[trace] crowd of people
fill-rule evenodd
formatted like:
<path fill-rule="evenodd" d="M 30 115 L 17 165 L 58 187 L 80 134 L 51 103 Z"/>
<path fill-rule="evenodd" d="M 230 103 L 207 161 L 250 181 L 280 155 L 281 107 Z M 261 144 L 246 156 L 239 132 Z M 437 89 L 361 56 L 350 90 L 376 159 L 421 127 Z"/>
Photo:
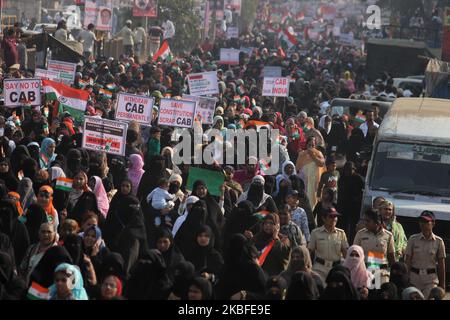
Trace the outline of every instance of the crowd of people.
<path fill-rule="evenodd" d="M 445 292 L 445 250 L 443 240 L 432 232 L 435 220 L 433 212 L 425 211 L 417 218 L 422 232 L 407 238 L 401 224 L 396 220 L 394 204 L 387 199 L 375 198 L 373 208 L 360 215 L 367 161 L 359 156 L 371 147 L 382 119 L 377 103 L 367 112 L 353 108 L 350 113 L 333 112 L 329 105 L 333 98 L 363 98 L 392 94 L 396 97 L 404 96 L 402 90 L 395 88 L 389 78 L 369 84 L 364 74 L 364 53 L 358 48 L 340 45 L 332 36 L 316 41 L 306 40 L 285 54 L 261 20 L 251 32 L 242 33 L 240 39 L 222 40 L 197 45 L 190 53 L 176 55 L 172 61 L 146 59 L 140 62 L 131 49 L 118 60 L 108 57 L 91 57 L 78 67 L 73 87 L 90 91 L 85 115 L 114 120 L 114 101 L 119 92 L 153 96 L 155 103 L 150 127 L 131 122 L 127 130 L 125 157 L 82 149 L 82 125 L 68 112 L 60 112 L 57 101 L 43 99 L 43 105 L 31 108 L 0 108 L 0 262 L 0 299 L 103 300 L 113 299 L 192 300 L 230 299 L 237 300 L 363 300 L 368 299 L 397 300 L 443 299 Z M 278 174 L 264 174 L 270 159 L 247 157 L 244 164 L 212 164 L 174 163 L 174 148 L 178 142 L 174 127 L 158 126 L 158 105 L 163 96 L 178 99 L 189 92 L 186 75 L 206 71 L 217 71 L 219 90 L 212 127 L 226 134 L 242 128 L 254 130 L 256 121 L 280 132 L 279 143 L 270 153 L 279 152 L 281 161 Z M 262 73 L 265 66 L 278 66 L 291 80 L 289 97 L 272 99 L 261 94 Z M 3 78 L 33 78 L 33 73 L 20 70 L 14 50 L 15 32 L 6 31 L 2 46 L 5 59 Z M 189 170 L 195 166 L 224 173 L 225 181 L 218 196 L 211 194 L 205 181 L 197 180 L 188 188 Z M 233 46 L 254 48 L 249 53 L 241 53 L 239 65 L 219 65 L 219 49 Z M 114 92 L 112 99 L 101 94 L 104 87 Z M 192 148 L 204 149 L 209 142 L 206 137 L 201 145 L 192 144 Z M 197 124 L 197 128 L 205 132 L 212 126 Z M 222 152 L 228 152 L 228 144 L 222 143 Z"/>

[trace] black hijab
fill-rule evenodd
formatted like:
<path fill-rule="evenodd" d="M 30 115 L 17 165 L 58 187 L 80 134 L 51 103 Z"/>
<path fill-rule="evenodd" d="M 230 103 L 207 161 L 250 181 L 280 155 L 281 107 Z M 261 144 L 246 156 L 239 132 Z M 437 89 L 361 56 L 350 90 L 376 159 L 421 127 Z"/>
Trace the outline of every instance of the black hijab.
<path fill-rule="evenodd" d="M 131 271 L 126 292 L 126 297 L 131 300 L 165 300 L 168 298 L 172 284 L 167 274 L 167 269 L 163 258 L 161 254 L 158 250 L 149 250 L 136 264 Z"/>
<path fill-rule="evenodd" d="M 10 160 L 11 162 L 11 167 L 13 174 L 17 177 L 18 172 L 22 169 L 23 161 L 27 158 L 31 157 L 29 152 L 26 146 L 22 145 L 18 145 L 11 154 Z"/>
<path fill-rule="evenodd" d="M 399 297 L 397 287 L 394 283 L 390 282 L 389 282 L 382 284 L 380 288 L 379 299 L 382 300 L 399 300 Z"/>
<path fill-rule="evenodd" d="M 156 248 L 156 243 L 159 239 L 164 238 L 168 238 L 171 244 L 168 250 L 164 252 L 161 252 L 166 265 L 169 278 L 173 280 L 174 276 L 174 272 L 175 266 L 185 260 L 183 256 L 180 251 L 175 244 L 171 231 L 165 228 L 158 228 L 155 233 L 155 237 L 156 241 L 151 249 Z"/>
<path fill-rule="evenodd" d="M 405 263 L 401 262 L 395 262 L 391 267 L 390 278 L 389 282 L 390 282 L 396 285 L 399 299 L 401 299 L 401 294 L 404 289 L 409 287 L 409 279 L 407 267 Z"/>
<path fill-rule="evenodd" d="M 25 282 L 14 275 L 14 264 L 12 258 L 7 253 L 0 251 L 0 300 L 22 300 L 25 296 L 27 288 Z"/>
<path fill-rule="evenodd" d="M 0 179 L 4 181 L 6 186 L 7 187 L 9 191 L 17 191 L 18 185 L 18 180 L 14 174 L 10 161 L 6 158 L 4 157 L 0 157 L 0 163 L 5 162 L 8 164 L 8 171 L 4 173 L 0 173 Z"/>
<path fill-rule="evenodd" d="M 110 275 L 114 275 L 123 280 L 127 279 L 126 278 L 125 266 L 125 262 L 123 258 L 119 253 L 115 252 L 111 252 L 104 257 L 101 267 L 99 271 L 98 276 L 101 281 Z"/>
<path fill-rule="evenodd" d="M 187 296 L 189 288 L 190 283 L 195 276 L 195 267 L 190 261 L 184 261 L 175 266 L 174 273 L 174 279 L 172 288 L 172 292 L 178 297 L 179 297 L 183 300 L 187 300 Z"/>
<path fill-rule="evenodd" d="M 233 234 L 238 233 L 244 233 L 245 230 L 256 231 L 258 223 L 258 219 L 254 215 L 254 206 L 250 201 L 246 200 L 238 203 L 237 207 L 233 208 L 232 212 L 226 222 L 225 227 L 224 233 L 225 239 L 224 244 L 226 250 L 228 240 Z"/>
<path fill-rule="evenodd" d="M 207 214 L 206 204 L 201 200 L 194 203 L 185 221 L 181 226 L 176 234 L 174 239 L 175 243 L 180 250 L 183 256 L 188 256 L 195 246 L 196 240 L 196 230 L 201 226 L 206 224 Z"/>
<path fill-rule="evenodd" d="M 204 272 L 211 273 L 217 275 L 221 270 L 223 266 L 224 262 L 222 257 L 218 251 L 214 249 L 214 235 L 210 227 L 206 225 L 204 225 L 197 229 L 195 240 L 195 244 L 193 249 L 186 259 L 194 264 L 196 272 L 199 275 Z M 203 247 L 198 244 L 197 237 L 203 233 L 208 235 L 210 240 L 207 246 Z"/>
<path fill-rule="evenodd" d="M 82 238 L 75 234 L 70 234 L 65 237 L 63 245 L 64 247 L 70 255 L 72 260 L 72 264 L 76 265 L 80 267 L 83 260 L 82 239 Z"/>
<path fill-rule="evenodd" d="M 327 285 L 320 300 L 359 300 L 359 295 L 356 289 L 353 285 L 350 279 L 351 279 L 349 275 L 350 271 L 347 272 L 342 269 L 336 269 L 336 267 L 329 271 L 326 281 Z M 338 285 L 332 285 L 333 283 Z"/>
<path fill-rule="evenodd" d="M 85 191 L 80 197 L 76 203 L 74 207 L 68 210 L 68 218 L 77 221 L 81 226 L 84 214 L 88 211 L 92 211 L 101 219 L 103 216 L 99 210 L 96 196 L 93 192 L 89 191 Z"/>
<path fill-rule="evenodd" d="M 207 187 L 206 183 L 201 180 L 194 181 L 192 195 L 198 197 L 206 203 L 207 211 L 207 215 L 206 224 L 210 226 L 214 234 L 216 242 L 214 246 L 216 250 L 221 251 L 222 247 L 222 230 L 224 222 L 224 218 L 221 209 L 216 200 L 212 197 L 208 191 L 205 197 L 201 198 L 197 193 L 197 189 L 201 186 Z"/>
<path fill-rule="evenodd" d="M 220 276 L 216 287 L 216 291 L 218 299 L 229 299 L 232 295 L 241 290 L 245 290 L 257 294 L 263 295 L 265 290 L 266 280 L 266 274 L 255 261 L 258 256 L 257 250 L 245 236 L 241 234 L 236 234 L 231 236 L 229 246 L 225 254 L 225 264 Z"/>
<path fill-rule="evenodd" d="M 36 175 L 39 169 L 38 168 L 38 162 L 32 158 L 25 158 L 23 162 L 23 166 L 22 170 L 23 170 L 24 177 L 30 178 L 33 182 L 36 180 Z"/>
<path fill-rule="evenodd" d="M 39 159 L 40 147 L 39 145 L 33 145 L 35 144 L 27 146 L 28 151 L 31 158 L 33 159 L 38 163 L 39 163 Z M 57 151 L 56 153 L 58 153 Z"/>
<path fill-rule="evenodd" d="M 81 153 L 79 149 L 70 149 L 67 154 L 66 162 L 67 168 L 67 174 L 68 178 L 72 178 L 81 171 L 82 171 L 82 157 Z"/>
<path fill-rule="evenodd" d="M 310 273 L 301 271 L 295 273 L 292 277 L 287 293 L 286 300 L 317 300 L 319 297 L 319 291 L 315 281 L 312 277 Z"/>
<path fill-rule="evenodd" d="M 211 300 L 213 297 L 213 289 L 210 281 L 202 277 L 195 277 L 191 282 L 190 286 L 194 286 L 200 290 L 202 294 L 202 300 Z"/>
<path fill-rule="evenodd" d="M 5 200 L 0 200 L 0 231 L 8 236 L 14 248 L 14 253 L 15 259 L 18 263 L 22 260 L 27 249 L 30 243 L 29 236 L 26 228 L 18 219 L 18 214 L 17 209 L 15 205 Z"/>
<path fill-rule="evenodd" d="M 163 177 L 164 177 L 165 173 L 165 162 L 162 156 L 157 155 L 152 157 L 149 162 L 148 165 L 144 165 L 144 169 L 145 171 L 141 179 L 137 192 L 137 197 L 141 200 L 146 203 L 146 198 L 149 193 L 158 186 L 158 180 Z"/>
<path fill-rule="evenodd" d="M 68 251 L 62 246 L 53 246 L 46 251 L 43 256 L 39 262 L 36 266 L 31 275 L 30 280 L 36 282 L 40 285 L 45 288 L 49 288 L 53 284 L 54 280 L 54 271 L 59 264 L 63 263 L 67 263 L 72 264 L 72 260 L 70 255 Z"/>
<path fill-rule="evenodd" d="M 35 203 L 31 205 L 26 212 L 26 222 L 24 223 L 28 232 L 29 237 L 32 244 L 39 242 L 39 231 L 41 224 L 48 221 L 47 215 L 44 209 L 39 205 Z"/>

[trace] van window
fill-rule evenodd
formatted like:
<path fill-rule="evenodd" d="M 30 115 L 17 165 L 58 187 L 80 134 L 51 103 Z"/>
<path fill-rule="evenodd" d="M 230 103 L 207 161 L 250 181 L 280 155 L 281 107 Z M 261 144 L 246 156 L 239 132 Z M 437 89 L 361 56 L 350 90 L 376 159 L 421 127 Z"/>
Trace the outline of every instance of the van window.
<path fill-rule="evenodd" d="M 372 172 L 370 178 L 371 189 L 435 196 L 450 196 L 450 147 L 410 144 L 395 142 L 379 142 L 372 166 Z"/>

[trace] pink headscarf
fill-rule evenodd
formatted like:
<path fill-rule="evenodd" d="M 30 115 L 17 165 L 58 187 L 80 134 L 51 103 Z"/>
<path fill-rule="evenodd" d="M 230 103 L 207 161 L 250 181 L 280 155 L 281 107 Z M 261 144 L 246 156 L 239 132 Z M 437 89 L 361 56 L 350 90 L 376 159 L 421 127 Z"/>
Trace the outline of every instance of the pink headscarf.
<path fill-rule="evenodd" d="M 144 162 L 142 158 L 139 154 L 132 154 L 129 158 L 130 162 L 130 166 L 128 170 L 128 178 L 131 180 L 132 184 L 132 195 L 136 195 L 141 178 L 145 171 L 142 169 L 144 165 Z"/>
<path fill-rule="evenodd" d="M 352 283 L 356 288 L 369 287 L 370 284 L 374 276 L 373 276 L 371 272 L 367 271 L 364 261 L 365 255 L 364 257 L 364 252 L 363 248 L 357 245 L 352 245 L 347 251 L 346 257 L 343 265 L 351 270 L 351 279 Z M 353 251 L 356 251 L 360 257 L 352 257 L 350 256 Z"/>
<path fill-rule="evenodd" d="M 109 207 L 109 202 L 108 197 L 103 185 L 101 178 L 97 176 L 94 176 L 95 182 L 95 186 L 93 191 L 97 197 L 97 201 L 98 207 L 103 216 L 106 218 L 108 213 Z"/>

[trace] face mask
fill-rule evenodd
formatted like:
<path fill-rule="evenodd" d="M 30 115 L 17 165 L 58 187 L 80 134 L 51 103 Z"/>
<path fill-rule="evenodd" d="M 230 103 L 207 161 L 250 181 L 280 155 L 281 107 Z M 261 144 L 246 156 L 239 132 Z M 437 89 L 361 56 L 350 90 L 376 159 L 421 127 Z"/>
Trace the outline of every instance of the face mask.
<path fill-rule="evenodd" d="M 169 187 L 168 191 L 170 194 L 174 194 L 178 192 L 180 189 L 180 187 L 176 184 L 173 183 L 169 185 Z"/>

